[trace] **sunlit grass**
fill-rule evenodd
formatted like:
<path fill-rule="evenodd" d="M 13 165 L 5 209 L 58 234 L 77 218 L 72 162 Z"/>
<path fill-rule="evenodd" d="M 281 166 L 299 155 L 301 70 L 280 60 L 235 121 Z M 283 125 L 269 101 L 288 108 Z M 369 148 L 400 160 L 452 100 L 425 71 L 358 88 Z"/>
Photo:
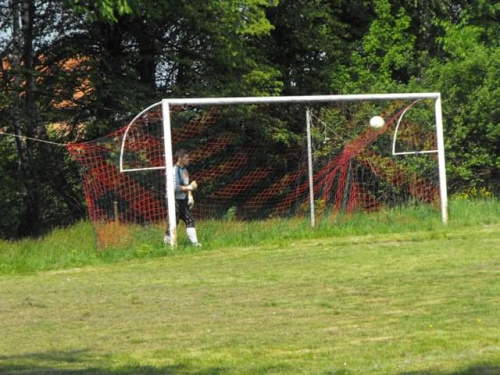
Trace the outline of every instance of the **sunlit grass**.
<path fill-rule="evenodd" d="M 0 273 L 24 273 L 127 261 L 135 259 L 147 259 L 216 250 L 232 247 L 240 247 L 271 244 L 284 246 L 291 241 L 302 239 L 319 239 L 323 238 L 426 231 L 433 232 L 437 237 L 450 230 L 472 226 L 500 223 L 500 202 L 495 199 L 470 201 L 461 199 L 451 201 L 449 226 L 442 226 L 440 214 L 434 209 L 427 206 L 408 207 L 401 209 L 384 210 L 370 214 L 358 213 L 348 216 L 318 215 L 316 228 L 311 228 L 309 217 L 295 218 L 273 218 L 261 221 L 213 220 L 199 221 L 197 225 L 199 238 L 203 245 L 202 250 L 191 247 L 181 224 L 179 231 L 179 246 L 174 251 L 163 245 L 163 227 L 118 227 L 110 231 L 109 247 L 102 251 L 97 251 L 96 240 L 92 226 L 89 222 L 82 222 L 72 227 L 57 229 L 45 237 L 12 242 L 0 241 Z"/>
<path fill-rule="evenodd" d="M 240 223 L 199 223 L 206 240 L 223 237 L 226 247 L 208 243 L 200 252 L 186 246 L 163 257 L 144 247 L 154 238 L 142 232 L 144 243 L 128 250 L 97 253 L 88 240 L 88 253 L 83 259 L 94 264 L 85 267 L 0 276 L 0 374 L 105 374 L 109 375 L 128 374 L 338 374 L 487 375 L 500 373 L 500 284 L 497 280 L 500 267 L 500 224 L 497 220 L 468 216 L 460 226 L 455 222 L 446 228 L 439 225 L 439 218 L 419 227 L 417 219 L 426 213 L 415 212 L 393 220 L 382 214 L 375 222 L 357 217 L 364 229 L 352 223 L 330 229 L 325 223 L 307 239 L 303 240 L 301 230 L 308 234 L 307 224 L 299 220 L 254 223 L 245 226 Z M 64 268 L 78 259 L 55 263 L 60 248 L 52 251 L 53 264 Z M 255 235 L 241 243 L 227 232 L 229 227 L 241 235 Z M 42 240 L 54 245 L 66 229 Z M 91 231 L 85 222 L 79 229 Z M 218 231 L 209 237 L 208 228 Z"/>

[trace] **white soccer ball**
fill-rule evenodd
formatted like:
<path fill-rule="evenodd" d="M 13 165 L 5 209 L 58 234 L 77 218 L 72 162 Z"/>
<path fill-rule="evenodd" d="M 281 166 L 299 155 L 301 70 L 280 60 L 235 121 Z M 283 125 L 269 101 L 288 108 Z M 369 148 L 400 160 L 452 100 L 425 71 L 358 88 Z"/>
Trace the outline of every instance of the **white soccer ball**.
<path fill-rule="evenodd" d="M 373 128 L 380 128 L 385 125 L 385 120 L 380 116 L 375 116 L 370 119 L 370 126 Z"/>

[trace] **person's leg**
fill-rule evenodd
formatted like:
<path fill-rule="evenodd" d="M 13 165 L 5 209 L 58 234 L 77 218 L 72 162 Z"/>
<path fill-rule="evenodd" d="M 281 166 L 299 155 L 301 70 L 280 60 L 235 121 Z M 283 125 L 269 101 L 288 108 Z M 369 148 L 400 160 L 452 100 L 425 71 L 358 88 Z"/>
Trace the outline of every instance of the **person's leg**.
<path fill-rule="evenodd" d="M 192 244 L 198 247 L 201 247 L 201 245 L 198 241 L 197 237 L 196 228 L 194 227 L 187 227 L 186 230 L 188 236 Z"/>
<path fill-rule="evenodd" d="M 186 225 L 186 231 L 189 238 L 192 244 L 196 246 L 201 246 L 198 241 L 195 226 L 195 220 L 188 205 L 188 201 L 187 200 L 183 201 L 179 201 L 179 208 L 181 221 L 182 219 Z"/>

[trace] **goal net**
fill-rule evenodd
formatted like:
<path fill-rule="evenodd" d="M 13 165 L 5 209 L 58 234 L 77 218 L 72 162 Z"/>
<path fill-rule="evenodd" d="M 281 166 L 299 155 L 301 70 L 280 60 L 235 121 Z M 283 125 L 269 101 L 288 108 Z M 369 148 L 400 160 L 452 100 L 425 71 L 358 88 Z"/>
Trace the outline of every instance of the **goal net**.
<path fill-rule="evenodd" d="M 313 220 L 321 215 L 349 215 L 355 212 L 367 212 L 409 205 L 426 204 L 439 208 L 444 190 L 441 186 L 445 181 L 440 173 L 443 169 L 439 162 L 441 156 L 438 104 L 439 96 L 432 94 L 388 95 L 374 98 L 360 96 L 344 97 L 320 97 L 204 99 L 169 100 L 154 104 L 142 112 L 127 125 L 108 136 L 86 143 L 69 145 L 68 149 L 81 165 L 84 179 L 84 189 L 90 217 L 95 225 L 99 247 L 119 246 L 130 239 L 130 227 L 136 225 L 152 225 L 163 231 L 168 222 L 175 230 L 175 217 L 167 208 L 175 206 L 168 202 L 172 152 L 183 148 L 189 152 L 191 161 L 189 167 L 190 179 L 198 182 L 193 213 L 197 220 L 214 219 L 260 220 L 280 216 L 307 216 Z M 370 118 L 381 116 L 385 120 L 381 127 L 370 126 Z"/>

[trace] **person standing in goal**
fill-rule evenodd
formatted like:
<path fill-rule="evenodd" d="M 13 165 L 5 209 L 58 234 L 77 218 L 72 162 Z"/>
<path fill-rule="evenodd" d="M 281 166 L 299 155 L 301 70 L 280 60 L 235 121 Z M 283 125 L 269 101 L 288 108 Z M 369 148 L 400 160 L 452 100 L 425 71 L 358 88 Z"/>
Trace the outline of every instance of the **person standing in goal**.
<path fill-rule="evenodd" d="M 175 202 L 177 222 L 178 225 L 180 219 L 186 224 L 186 231 L 190 241 L 194 246 L 201 247 L 201 245 L 198 241 L 195 226 L 195 220 L 191 211 L 194 205 L 193 191 L 197 189 L 197 185 L 196 181 L 189 182 L 189 174 L 186 168 L 189 164 L 189 154 L 185 149 L 180 149 L 174 154 L 174 158 L 176 161 L 174 168 L 174 180 Z M 164 244 L 170 244 L 171 241 L 168 224 L 164 238 Z"/>

